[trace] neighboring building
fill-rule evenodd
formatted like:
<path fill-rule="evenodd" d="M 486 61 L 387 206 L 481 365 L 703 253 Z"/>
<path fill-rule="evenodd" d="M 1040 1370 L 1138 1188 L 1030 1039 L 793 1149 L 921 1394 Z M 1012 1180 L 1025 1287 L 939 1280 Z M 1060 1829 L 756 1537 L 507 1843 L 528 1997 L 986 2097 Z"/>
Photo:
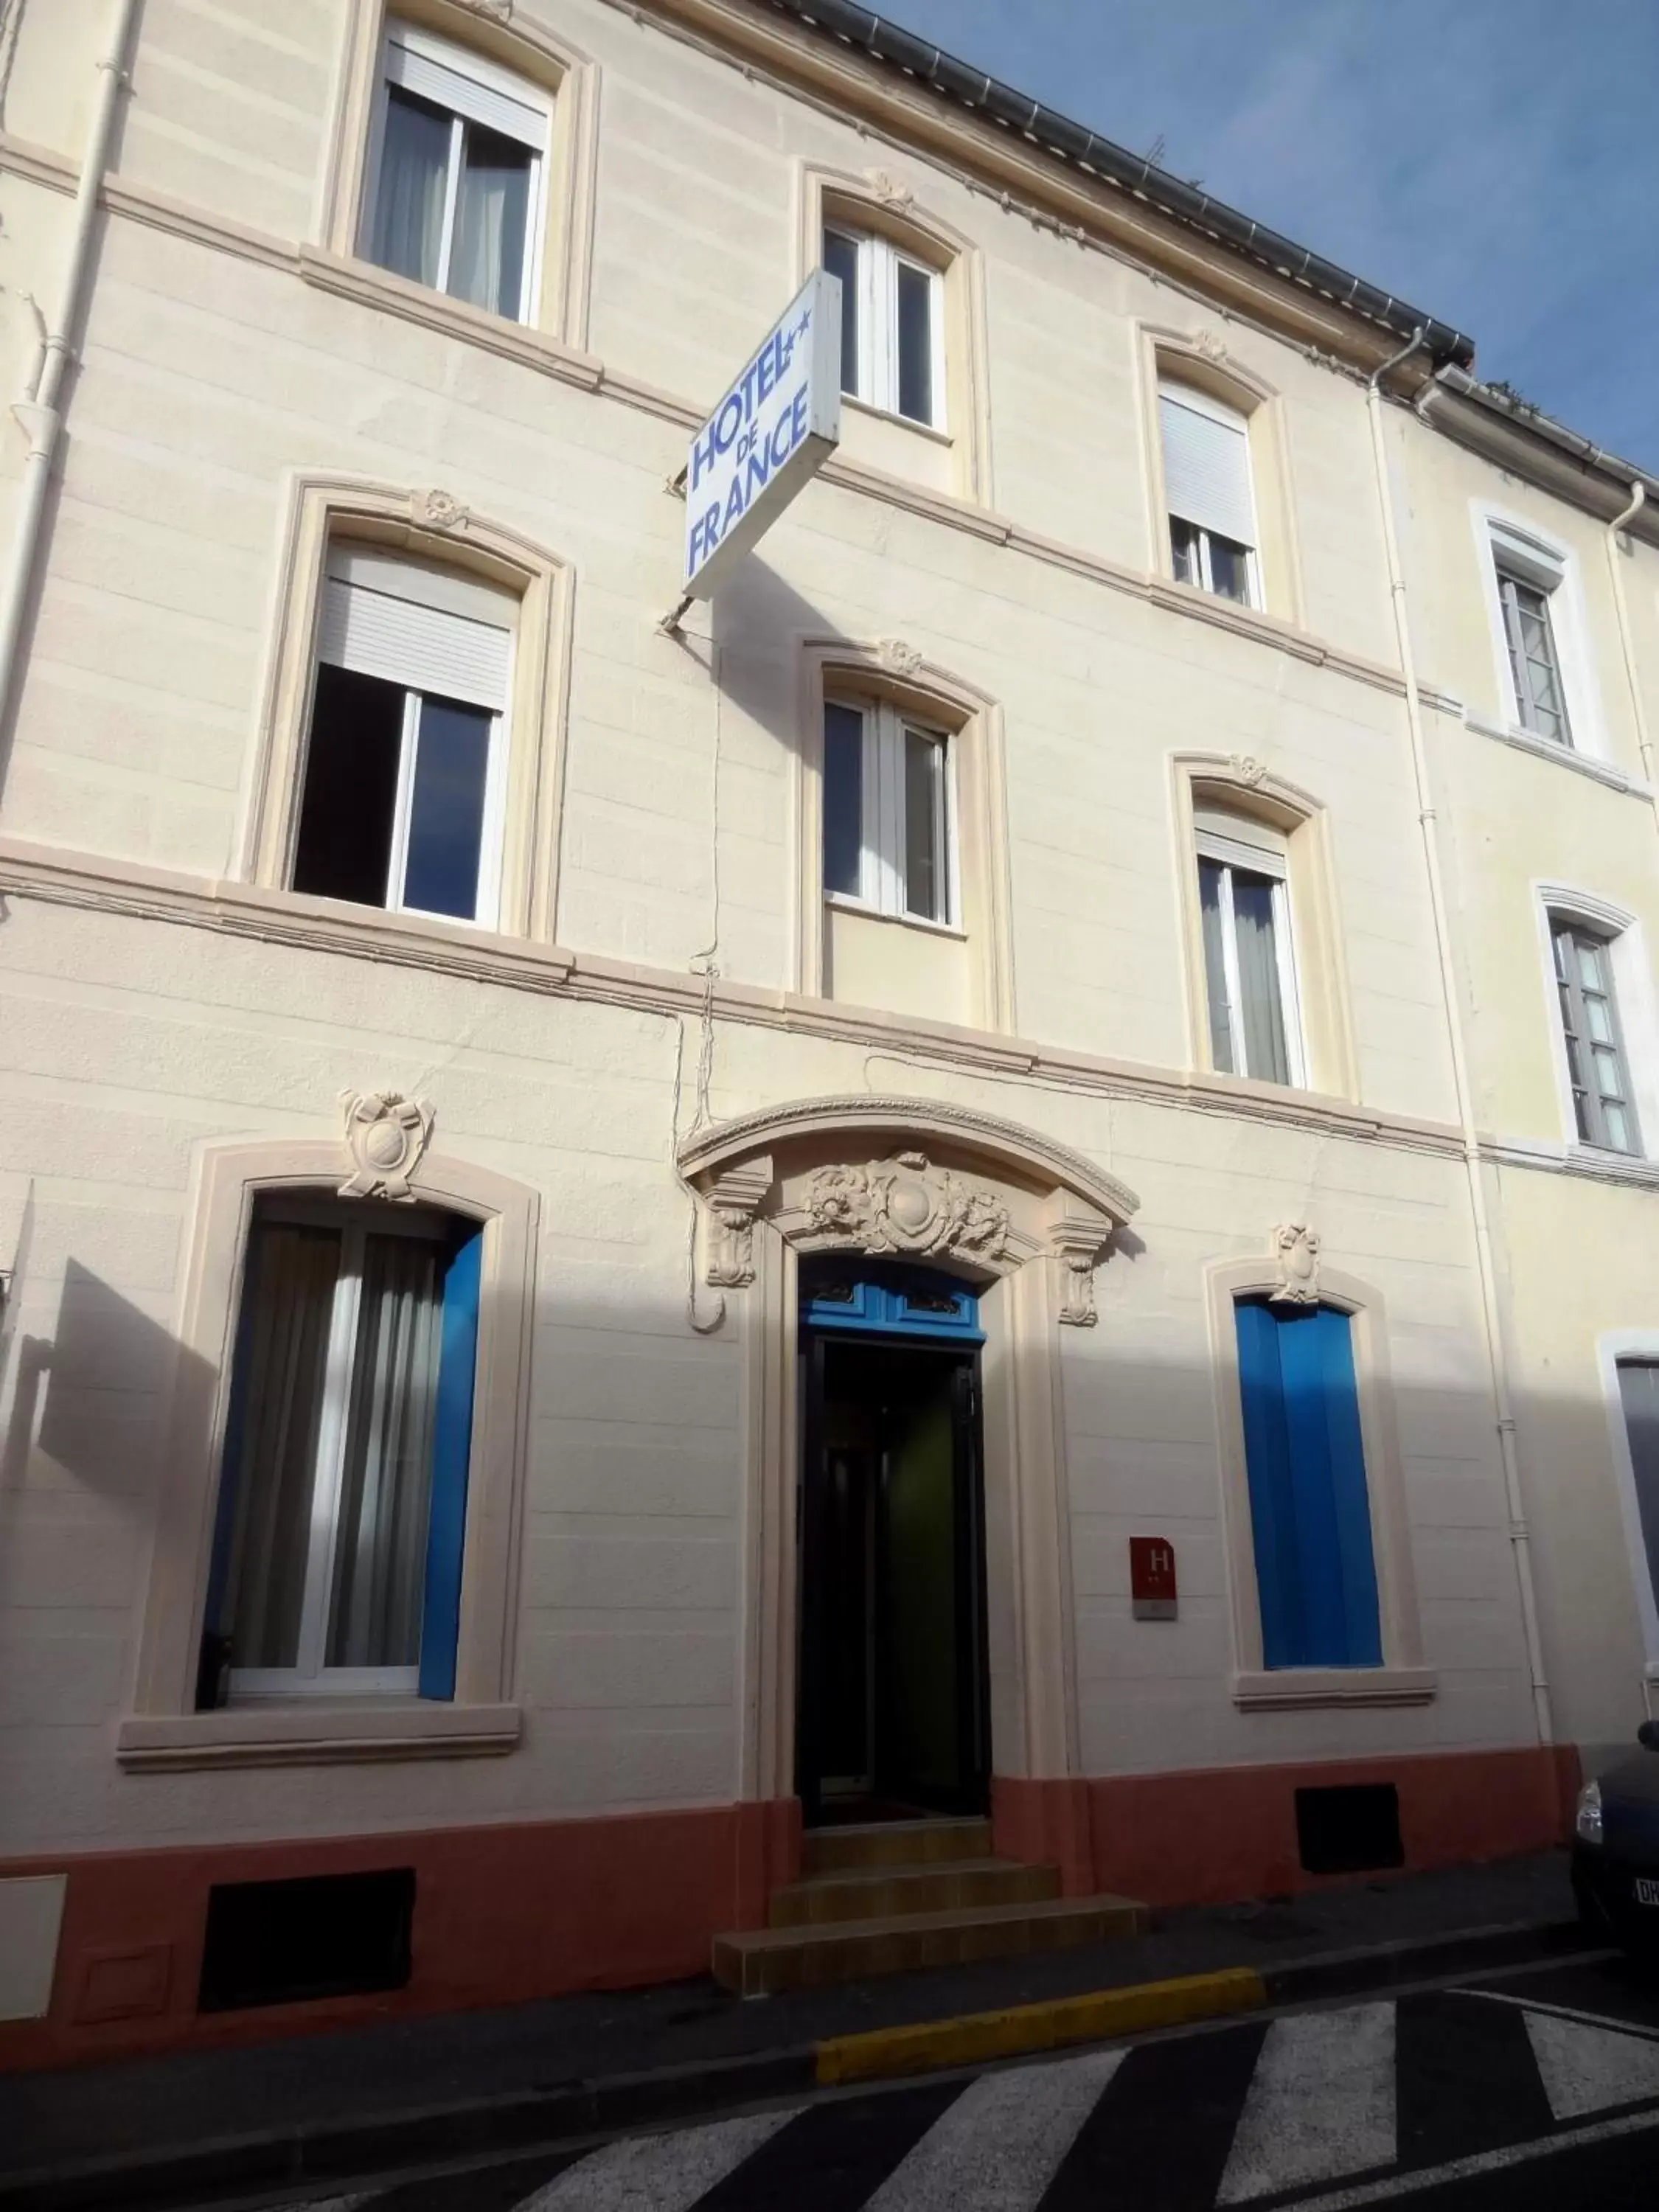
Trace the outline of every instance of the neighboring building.
<path fill-rule="evenodd" d="M 1469 341 L 836 0 L 28 0 L 8 11 L 0 175 L 4 538 L 21 549 L 0 622 L 8 710 L 0 807 L 0 1262 L 11 1269 L 0 1367 L 0 2054 L 22 2063 L 694 1972 L 799 1871 L 803 1820 L 989 1811 L 998 1852 L 1153 1905 L 1287 1890 L 1342 1864 L 1430 1865 L 1540 1846 L 1564 1832 L 1580 1755 L 1629 1736 L 1659 1668 L 1659 1027 L 1649 934 L 1658 930 L 1659 485 L 1473 378 Z M 842 447 L 746 561 L 676 629 L 688 440 L 730 377 L 817 263 L 842 279 Z"/>

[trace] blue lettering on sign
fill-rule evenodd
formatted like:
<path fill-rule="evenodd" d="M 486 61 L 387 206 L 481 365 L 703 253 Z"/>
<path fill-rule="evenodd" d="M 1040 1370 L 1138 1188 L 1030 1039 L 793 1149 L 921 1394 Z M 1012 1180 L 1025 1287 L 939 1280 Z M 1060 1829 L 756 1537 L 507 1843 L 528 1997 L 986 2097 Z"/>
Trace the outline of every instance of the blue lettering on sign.
<path fill-rule="evenodd" d="M 689 491 L 696 493 L 703 477 L 748 429 L 758 404 L 771 395 L 787 371 L 798 343 L 804 339 L 811 324 L 811 309 L 803 309 L 800 318 L 789 331 L 776 332 L 746 367 L 736 384 L 729 390 L 692 447 Z M 791 433 L 790 448 L 804 435 L 805 395 L 803 389 L 791 410 L 790 421 L 801 416 L 801 428 Z M 705 552 L 717 544 L 722 523 L 707 540 Z M 775 436 L 772 446 L 772 467 L 779 462 Z M 692 542 L 695 551 L 697 541 L 695 531 Z"/>
<path fill-rule="evenodd" d="M 710 556 L 724 537 L 742 518 L 755 494 L 764 487 L 808 434 L 809 392 L 805 385 L 794 395 L 788 410 L 773 428 L 769 437 L 745 430 L 737 457 L 747 468 L 734 477 L 723 509 L 718 502 L 708 506 L 691 525 L 689 551 L 694 569 Z M 714 445 L 734 391 L 712 420 L 708 443 L 713 447 L 704 465 L 712 468 L 716 453 L 722 453 L 732 445 L 736 433 Z M 704 470 L 698 465 L 704 441 L 694 447 L 692 487 Z"/>

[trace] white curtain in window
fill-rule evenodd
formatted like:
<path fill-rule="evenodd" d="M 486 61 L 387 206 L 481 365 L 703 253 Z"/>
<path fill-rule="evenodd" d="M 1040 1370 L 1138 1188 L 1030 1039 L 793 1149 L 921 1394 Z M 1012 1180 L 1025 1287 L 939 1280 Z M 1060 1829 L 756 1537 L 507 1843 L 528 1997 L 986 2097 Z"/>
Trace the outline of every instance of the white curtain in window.
<path fill-rule="evenodd" d="M 1170 514 L 1246 547 L 1255 547 L 1255 532 L 1247 435 L 1243 418 L 1180 387 L 1164 385 L 1159 396 L 1166 499 Z"/>
<path fill-rule="evenodd" d="M 341 1256 L 341 1238 L 336 1231 L 268 1224 L 257 1232 L 249 1255 L 249 1289 L 253 1301 L 246 1343 L 246 1382 L 235 1457 L 227 1474 L 235 1486 L 234 1533 L 222 1618 L 233 1627 L 233 1663 L 240 1668 L 292 1668 L 298 1656 L 331 1316 Z"/>
<path fill-rule="evenodd" d="M 1232 884 L 1243 1042 L 1249 1075 L 1255 1079 L 1283 1084 L 1289 1081 L 1289 1066 L 1273 911 L 1273 887 L 1269 881 L 1236 872 Z"/>
<path fill-rule="evenodd" d="M 342 1480 L 325 1664 L 331 1667 L 411 1666 L 418 1662 L 441 1333 L 441 1302 L 434 1247 L 407 1237 L 370 1236 L 367 1239 Z"/>
<path fill-rule="evenodd" d="M 395 89 L 388 89 L 371 256 L 378 264 L 428 286 L 436 285 L 441 265 L 445 204 L 452 134 L 451 120 L 421 101 Z"/>
<path fill-rule="evenodd" d="M 491 312 L 515 317 L 521 310 L 531 157 L 526 151 L 493 134 L 471 130 L 459 188 L 448 289 L 458 297 Z"/>

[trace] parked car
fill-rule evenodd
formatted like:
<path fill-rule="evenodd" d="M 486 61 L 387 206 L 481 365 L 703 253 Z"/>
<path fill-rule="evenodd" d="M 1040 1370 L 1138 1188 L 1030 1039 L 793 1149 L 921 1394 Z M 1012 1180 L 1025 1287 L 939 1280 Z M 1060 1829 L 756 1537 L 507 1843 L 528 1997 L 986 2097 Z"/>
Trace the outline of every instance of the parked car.
<path fill-rule="evenodd" d="M 1581 1916 L 1588 1925 L 1632 1952 L 1659 1958 L 1659 1721 L 1649 1720 L 1637 1732 L 1642 1750 L 1603 1771 L 1581 1790 L 1577 1804 L 1571 1875 Z"/>

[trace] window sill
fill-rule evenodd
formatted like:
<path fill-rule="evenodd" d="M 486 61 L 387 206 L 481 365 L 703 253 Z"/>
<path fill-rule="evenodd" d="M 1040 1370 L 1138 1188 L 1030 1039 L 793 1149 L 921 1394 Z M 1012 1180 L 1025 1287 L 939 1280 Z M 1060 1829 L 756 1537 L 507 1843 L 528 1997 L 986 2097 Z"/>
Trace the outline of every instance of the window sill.
<path fill-rule="evenodd" d="M 300 274 L 304 282 L 328 292 L 475 344 L 589 390 L 597 390 L 604 377 L 601 362 L 544 331 L 483 310 L 359 259 L 327 252 L 310 245 L 301 245 L 299 256 Z"/>
<path fill-rule="evenodd" d="M 965 944 L 969 933 L 960 927 L 909 914 L 890 914 L 849 895 L 838 893 L 825 893 L 825 907 L 874 921 L 905 927 Z"/>
<path fill-rule="evenodd" d="M 246 1705 L 174 1717 L 128 1716 L 118 1723 L 116 1741 L 117 1762 L 129 1771 L 179 1771 L 206 1768 L 369 1763 L 498 1755 L 513 1752 L 520 1739 L 523 1716 L 516 1705 L 463 1705 L 405 1699 L 331 1705 L 313 1698 L 301 1705 Z"/>
<path fill-rule="evenodd" d="M 1627 1154 L 1577 1143 L 1560 1145 L 1516 1138 L 1498 1138 L 1482 1146 L 1486 1153 L 1503 1165 L 1573 1176 L 1649 1189 L 1659 1188 L 1659 1162 L 1644 1156 Z"/>
<path fill-rule="evenodd" d="M 842 404 L 858 413 L 913 433 L 948 450 L 954 445 L 951 434 L 934 426 L 862 399 L 855 394 L 843 392 L 842 395 Z"/>
<path fill-rule="evenodd" d="M 1516 724 L 1492 722 L 1463 709 L 1465 726 L 1473 732 L 1578 773 L 1617 791 L 1648 799 L 1653 796 L 1650 787 L 1617 766 L 1567 745 L 1549 740 Z"/>
<path fill-rule="evenodd" d="M 1237 1673 L 1233 1676 L 1232 1696 L 1235 1705 L 1245 1711 L 1295 1710 L 1318 1707 L 1398 1706 L 1430 1704 L 1437 1692 L 1436 1670 L 1425 1667 L 1347 1668 L 1295 1668 Z"/>

